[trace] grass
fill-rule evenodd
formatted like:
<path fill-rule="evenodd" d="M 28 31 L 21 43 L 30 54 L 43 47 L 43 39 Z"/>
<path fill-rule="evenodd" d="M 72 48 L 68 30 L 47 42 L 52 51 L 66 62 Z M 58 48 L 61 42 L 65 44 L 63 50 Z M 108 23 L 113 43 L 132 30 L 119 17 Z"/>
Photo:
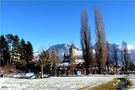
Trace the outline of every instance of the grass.
<path fill-rule="evenodd" d="M 116 88 L 117 88 L 120 81 L 121 80 L 115 79 L 112 80 L 112 81 L 98 85 L 91 88 L 88 90 L 116 90 Z"/>
<path fill-rule="evenodd" d="M 80 90 L 116 90 L 119 85 L 121 81 L 120 79 L 117 78 L 113 79 L 113 80 L 106 83 L 100 84 L 96 86 L 91 87 L 87 87 L 89 86 L 79 89 Z M 129 82 L 127 87 L 124 89 L 122 90 L 127 90 L 133 85 L 131 81 L 127 79 L 129 78 L 126 77 L 122 77 L 126 80 L 128 80 L 128 82 Z"/>
<path fill-rule="evenodd" d="M 125 90 L 129 90 L 133 85 L 133 82 L 132 84 L 131 80 L 128 79 L 128 76 L 125 76 L 127 77 L 123 77 L 127 80 L 128 80 L 128 84 L 127 88 L 123 89 Z"/>

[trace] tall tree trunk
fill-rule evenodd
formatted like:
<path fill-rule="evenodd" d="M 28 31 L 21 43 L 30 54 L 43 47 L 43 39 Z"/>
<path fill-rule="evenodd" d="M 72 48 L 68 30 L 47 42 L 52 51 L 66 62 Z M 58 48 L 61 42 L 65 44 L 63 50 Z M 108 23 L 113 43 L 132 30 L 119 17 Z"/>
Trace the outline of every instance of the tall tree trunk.
<path fill-rule="evenodd" d="M 96 34 L 96 59 L 98 67 L 99 72 L 98 70 L 99 75 L 100 74 L 103 73 L 103 70 L 106 65 L 107 57 L 107 42 L 106 41 L 104 27 L 102 17 L 100 10 L 97 8 L 95 10 L 95 14 L 96 28 L 95 30 Z"/>
<path fill-rule="evenodd" d="M 81 21 L 81 43 L 83 54 L 83 58 L 85 62 L 86 75 L 87 75 L 91 72 L 89 70 L 91 62 L 92 62 L 93 56 L 92 49 L 91 40 L 90 31 L 88 27 L 88 18 L 87 11 L 83 11 Z"/>

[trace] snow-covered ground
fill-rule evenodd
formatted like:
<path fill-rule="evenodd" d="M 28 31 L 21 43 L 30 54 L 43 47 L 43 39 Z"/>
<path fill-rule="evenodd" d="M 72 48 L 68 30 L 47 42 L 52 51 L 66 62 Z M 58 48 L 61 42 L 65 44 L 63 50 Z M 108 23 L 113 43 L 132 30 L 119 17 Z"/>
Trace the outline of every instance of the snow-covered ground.
<path fill-rule="evenodd" d="M 135 75 L 130 75 L 129 78 L 131 80 L 133 84 L 133 86 L 128 90 L 135 90 Z"/>
<path fill-rule="evenodd" d="M 107 82 L 113 79 L 118 77 L 122 77 L 123 76 L 115 75 L 91 75 L 89 76 L 72 77 L 53 77 L 41 79 L 31 79 L 33 80 L 27 79 L 23 79 L 7 78 L 0 78 L 0 90 L 76 90 L 80 88 L 86 87 L 87 86 L 91 86 L 106 82 Z"/>

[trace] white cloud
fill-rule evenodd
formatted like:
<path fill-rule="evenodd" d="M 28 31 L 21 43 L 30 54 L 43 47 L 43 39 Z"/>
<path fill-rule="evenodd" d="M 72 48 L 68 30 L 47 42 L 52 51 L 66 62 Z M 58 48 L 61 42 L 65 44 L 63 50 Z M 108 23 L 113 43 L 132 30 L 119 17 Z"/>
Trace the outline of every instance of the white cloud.
<path fill-rule="evenodd" d="M 128 44 L 127 46 L 129 50 L 131 49 L 135 49 L 135 45 L 131 44 Z"/>
<path fill-rule="evenodd" d="M 134 49 L 135 51 L 135 45 L 131 44 L 127 44 L 128 51 L 129 50 Z M 120 49 L 123 47 L 120 45 L 117 47 Z"/>

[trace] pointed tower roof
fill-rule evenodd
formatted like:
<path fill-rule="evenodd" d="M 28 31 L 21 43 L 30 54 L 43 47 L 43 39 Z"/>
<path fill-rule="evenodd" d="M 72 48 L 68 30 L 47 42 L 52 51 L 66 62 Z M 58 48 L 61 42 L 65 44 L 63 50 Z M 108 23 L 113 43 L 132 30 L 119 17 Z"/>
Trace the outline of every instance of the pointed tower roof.
<path fill-rule="evenodd" d="M 76 47 L 74 43 L 72 43 L 71 48 L 76 49 Z"/>

